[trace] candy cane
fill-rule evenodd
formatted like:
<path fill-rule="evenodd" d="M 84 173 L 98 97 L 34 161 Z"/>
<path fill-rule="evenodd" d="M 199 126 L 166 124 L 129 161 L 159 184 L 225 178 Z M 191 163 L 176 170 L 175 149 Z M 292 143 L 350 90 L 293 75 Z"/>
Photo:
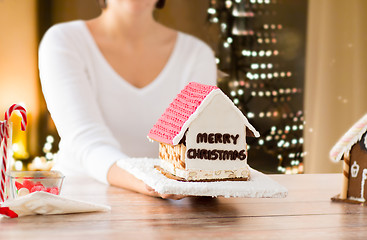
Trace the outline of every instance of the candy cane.
<path fill-rule="evenodd" d="M 7 149 L 8 143 L 7 143 L 9 136 L 9 128 L 8 121 L 11 115 L 14 110 L 18 110 L 20 113 L 22 117 L 21 126 L 21 131 L 25 131 L 27 123 L 27 120 L 26 111 L 22 106 L 17 104 L 13 104 L 5 113 L 5 119 L 1 124 L 0 128 L 1 136 L 0 145 L 3 141 L 2 150 L 3 155 L 2 158 L 1 179 L 0 184 L 1 189 L 0 190 L 0 199 L 3 203 L 5 200 L 5 176 L 7 165 Z"/>
<path fill-rule="evenodd" d="M 3 121 L 0 121 L 0 145 L 3 137 L 3 132 L 2 128 L 3 124 Z"/>
<path fill-rule="evenodd" d="M 0 188 L 1 186 L 0 197 L 1 201 L 4 202 L 5 198 L 5 182 L 6 176 L 5 176 L 7 165 L 7 159 L 6 140 L 8 139 L 4 138 L 3 137 L 2 142 L 3 142 L 2 149 L 3 154 L 2 159 L 1 180 Z"/>
<path fill-rule="evenodd" d="M 5 180 L 6 164 L 7 155 L 6 144 L 7 137 L 6 139 L 6 122 L 1 122 L 0 130 L 1 132 L 0 146 L 2 146 L 1 152 L 2 150 L 3 155 L 1 163 L 1 171 L 0 190 L 0 199 L 3 203 L 5 199 Z"/>
<path fill-rule="evenodd" d="M 22 117 L 21 126 L 21 130 L 24 131 L 25 131 L 27 123 L 27 120 L 26 111 L 22 106 L 17 104 L 13 104 L 5 113 L 5 121 L 7 122 L 9 119 L 11 115 L 14 110 L 18 110 L 20 113 Z"/>
<path fill-rule="evenodd" d="M 2 179 L 5 179 L 5 171 L 1 171 L 0 191 L 0 198 L 1 202 L 4 202 L 5 198 L 4 196 L 5 196 L 4 190 L 5 188 L 5 180 Z M 5 143 L 6 137 L 5 138 L 6 126 L 6 122 L 0 121 L 0 147 L 1 145 L 3 147 Z M 4 161 L 2 161 L 1 164 L 1 170 L 5 169 L 4 168 Z M 2 145 L 2 142 L 4 142 L 4 144 Z M 6 170 L 6 166 L 5 164 L 5 168 Z M 1 149 L 2 151 L 4 150 L 2 149 Z M 1 159 L 4 160 L 4 158 Z"/>

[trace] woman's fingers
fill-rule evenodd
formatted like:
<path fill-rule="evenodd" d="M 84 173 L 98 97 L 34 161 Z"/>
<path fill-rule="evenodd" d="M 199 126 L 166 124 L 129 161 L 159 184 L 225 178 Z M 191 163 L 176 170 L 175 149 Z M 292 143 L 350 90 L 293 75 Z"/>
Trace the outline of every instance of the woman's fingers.
<path fill-rule="evenodd" d="M 156 192 L 153 188 L 147 185 L 146 184 L 146 188 L 150 196 L 159 197 L 163 199 L 166 199 L 179 200 L 188 196 L 185 195 L 181 195 L 169 194 L 160 194 Z"/>
<path fill-rule="evenodd" d="M 184 195 L 180 195 L 168 194 L 160 194 L 160 197 L 164 199 L 166 199 L 179 200 L 184 198 L 188 196 Z"/>

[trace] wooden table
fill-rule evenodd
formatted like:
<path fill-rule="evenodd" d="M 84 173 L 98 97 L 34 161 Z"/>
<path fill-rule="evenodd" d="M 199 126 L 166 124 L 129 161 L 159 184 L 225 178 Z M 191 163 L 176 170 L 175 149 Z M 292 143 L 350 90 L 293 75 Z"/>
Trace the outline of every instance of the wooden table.
<path fill-rule="evenodd" d="M 109 212 L 43 216 L 32 216 L 13 219 L 0 218 L 0 239 L 89 239 L 201 239 L 339 239 L 367 239 L 367 207 L 358 205 L 331 202 L 329 198 L 340 192 L 341 180 L 341 174 L 320 174 L 306 175 L 270 175 L 273 179 L 288 188 L 289 192 L 288 197 L 283 199 L 207 198 L 187 198 L 180 201 L 156 199 L 113 187 L 107 186 L 85 178 L 68 178 L 64 184 L 63 195 L 71 198 L 110 205 L 113 209 Z"/>

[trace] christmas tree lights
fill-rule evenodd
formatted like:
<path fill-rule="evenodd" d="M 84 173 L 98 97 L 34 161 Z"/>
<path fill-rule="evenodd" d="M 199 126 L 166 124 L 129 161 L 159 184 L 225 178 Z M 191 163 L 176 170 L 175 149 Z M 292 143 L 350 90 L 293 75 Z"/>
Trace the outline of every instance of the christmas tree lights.
<path fill-rule="evenodd" d="M 218 84 L 222 89 L 260 132 L 261 137 L 257 139 L 249 139 L 249 162 L 251 166 L 265 172 L 294 174 L 303 172 L 303 139 L 304 117 L 303 109 L 304 49 L 304 36 L 307 1 L 300 1 L 262 0 L 210 0 L 208 11 L 208 21 L 217 27 L 219 33 L 216 53 L 218 69 L 229 75 Z M 297 14 L 299 15 L 295 21 L 291 21 Z M 297 9 L 301 12 L 295 13 Z M 300 16 L 304 16 L 303 21 Z"/>

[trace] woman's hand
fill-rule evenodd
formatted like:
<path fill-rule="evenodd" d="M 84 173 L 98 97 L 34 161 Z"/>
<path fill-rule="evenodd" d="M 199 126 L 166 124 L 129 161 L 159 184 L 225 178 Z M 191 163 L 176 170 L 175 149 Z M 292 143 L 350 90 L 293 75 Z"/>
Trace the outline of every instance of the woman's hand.
<path fill-rule="evenodd" d="M 134 176 L 126 171 L 117 166 L 116 162 L 110 169 L 108 173 L 107 179 L 110 184 L 114 186 L 120 187 L 125 189 L 140 193 L 150 196 L 154 197 L 158 197 L 164 199 L 169 199 L 178 200 L 188 196 L 183 195 L 165 194 L 161 194 L 157 193 L 154 189 L 147 185 L 142 181 L 138 179 Z"/>
<path fill-rule="evenodd" d="M 148 192 L 146 195 L 152 196 L 155 197 L 159 197 L 163 199 L 168 199 L 179 200 L 188 196 L 184 195 L 180 195 L 170 194 L 161 194 L 157 193 L 154 189 L 147 185 L 145 185 L 146 188 Z"/>

